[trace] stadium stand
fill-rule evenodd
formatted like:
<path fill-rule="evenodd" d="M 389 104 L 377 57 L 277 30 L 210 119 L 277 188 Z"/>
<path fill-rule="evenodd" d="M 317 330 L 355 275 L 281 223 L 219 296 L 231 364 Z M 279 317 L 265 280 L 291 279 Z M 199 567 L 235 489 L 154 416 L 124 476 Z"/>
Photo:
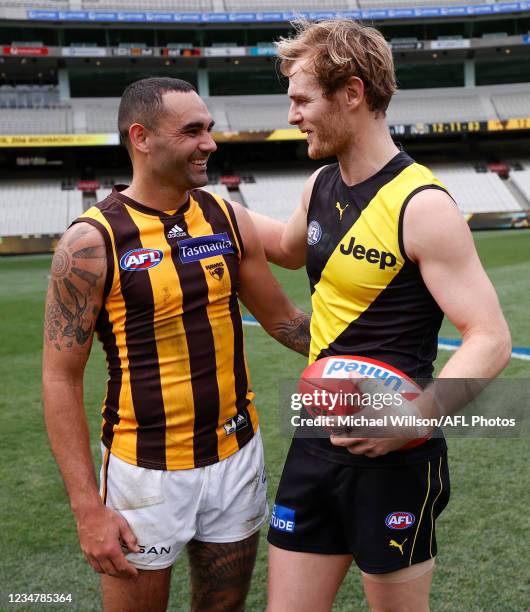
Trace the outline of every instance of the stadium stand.
<path fill-rule="evenodd" d="M 0 133 L 5 134 L 38 134 L 49 133 L 60 134 L 72 132 L 71 114 L 70 109 L 43 109 L 39 110 L 31 109 L 4 109 L 0 115 Z"/>
<path fill-rule="evenodd" d="M 67 24 L 58 35 L 39 29 L 10 24 L 29 18 L 26 9 L 45 9 L 81 11 L 178 11 L 198 13 L 264 11 L 328 11 L 493 4 L 496 0 L 290 0 L 106 0 L 0 0 L 0 15 L 5 18 L 5 45 L 23 46 L 49 48 L 49 58 L 30 48 L 27 58 L 9 57 L 19 54 L 7 48 L 0 92 L 0 134 L 117 134 L 118 97 L 75 97 L 79 96 L 118 95 L 130 79 L 157 72 L 155 58 L 161 52 L 165 72 L 176 70 L 214 94 L 204 98 L 216 123 L 215 132 L 265 132 L 293 127 L 287 123 L 288 97 L 265 94 L 283 91 L 272 70 L 271 57 L 237 59 L 217 56 L 187 59 L 176 54 L 163 55 L 169 49 L 273 45 L 271 41 L 286 30 L 261 31 L 262 25 L 233 24 L 192 29 L 177 25 L 172 37 L 166 24 L 152 34 L 151 28 L 123 23 L 102 28 Z M 456 19 L 380 24 L 387 37 L 395 42 L 396 62 L 409 69 L 400 72 L 402 89 L 393 99 L 388 110 L 388 122 L 413 156 L 424 133 L 431 152 L 431 139 L 446 132 L 443 124 L 478 122 L 461 130 L 477 132 L 477 139 L 484 133 L 505 131 L 505 141 L 513 134 L 518 137 L 504 146 L 507 178 L 484 162 L 482 172 L 466 161 L 431 166 L 453 195 L 463 213 L 519 211 L 530 207 L 530 159 L 510 164 L 511 155 L 516 160 L 525 141 L 513 129 L 528 126 L 530 91 L 524 70 L 521 49 L 506 50 L 511 43 L 524 46 L 528 17 L 502 17 L 502 22 L 472 17 L 457 24 Z M 98 154 L 98 147 L 78 153 L 77 149 L 38 152 L 38 156 L 53 163 L 61 159 L 63 177 L 75 186 L 78 176 L 95 177 L 102 183 L 96 193 L 62 190 L 60 181 L 47 178 L 52 175 L 17 152 L 20 142 L 6 137 L 6 143 L 14 142 L 13 150 L 6 149 L 4 181 L 0 183 L 0 236 L 59 234 L 92 198 L 103 199 L 109 194 L 111 182 L 130 183 L 125 152 Z M 292 169 L 290 150 L 297 160 L 304 143 L 287 142 L 284 155 L 274 145 L 255 143 L 256 167 L 238 168 L 250 164 L 236 148 L 244 141 L 256 142 L 266 135 L 239 135 L 225 147 L 234 147 L 234 159 L 223 152 L 222 169 L 252 176 L 255 182 L 242 181 L 234 192 L 218 182 L 205 188 L 228 199 L 243 198 L 248 207 L 285 221 L 297 205 L 310 169 Z M 454 145 L 460 126 L 447 142 L 440 138 L 435 160 L 457 160 L 454 147 L 462 146 L 462 160 L 475 156 L 498 161 L 488 148 L 475 152 L 474 137 Z M 220 80 L 247 80 L 239 68 L 252 85 L 243 91 L 260 95 L 214 95 L 239 91 L 238 87 L 216 85 Z M 430 70 L 430 46 L 436 36 L 450 42 L 433 48 L 432 65 L 442 69 L 429 80 L 422 79 Z M 102 86 L 85 87 L 81 78 L 93 79 L 101 56 Z M 22 175 L 21 165 L 34 165 L 29 176 L 44 179 L 10 180 Z M 451 41 L 471 38 L 471 47 L 455 45 L 455 56 L 451 56 Z M 124 71 L 113 90 L 106 87 L 120 66 Z M 145 56 L 120 52 L 130 46 L 149 51 Z M 506 126 L 485 121 L 523 118 Z M 203 81 L 188 75 L 204 66 Z M 86 54 L 87 46 L 99 48 L 101 55 Z M 437 76 L 447 68 L 448 78 L 439 82 Z M 70 45 L 73 54 L 56 57 Z M 456 65 L 462 80 L 449 74 Z M 268 72 L 267 78 L 253 78 L 259 71 Z M 507 84 L 473 86 L 477 83 L 511 83 Z M 107 144 L 117 144 L 116 138 L 106 138 Z M 481 37 L 495 42 L 482 44 Z M 114 72 L 105 73 L 107 64 Z M 70 143 L 84 140 L 69 138 Z"/>
<path fill-rule="evenodd" d="M 0 0 L 0 7 L 15 8 L 41 9 L 43 8 L 59 10 L 70 10 L 70 0 Z"/>
<path fill-rule="evenodd" d="M 117 117 L 120 98 L 75 98 L 71 100 L 71 106 L 73 117 L 73 128 L 75 133 L 110 133 L 117 132 Z"/>
<path fill-rule="evenodd" d="M 53 85 L 21 85 L 15 86 L 8 84 L 2 84 L 0 87 L 0 108 L 51 108 L 60 106 L 59 93 L 58 89 Z"/>
<path fill-rule="evenodd" d="M 225 11 L 239 11 L 288 10 L 293 11 L 316 10 L 349 10 L 358 8 L 357 3 L 353 0 L 334 0 L 330 1 L 314 0 L 268 0 L 264 2 L 261 0 L 224 0 Z"/>
<path fill-rule="evenodd" d="M 289 103 L 285 96 L 274 96 L 232 96 L 213 98 L 209 98 L 207 103 L 216 118 L 219 109 L 226 115 L 230 130 L 247 131 L 272 130 L 291 127 L 287 120 L 287 115 Z"/>
<path fill-rule="evenodd" d="M 498 117 L 487 90 L 488 89 L 476 88 L 459 88 L 456 92 L 454 88 L 426 90 L 400 90 L 392 100 L 388 110 L 388 117 L 390 124 L 398 124 L 402 123 L 409 124 L 417 122 L 442 122 L 458 120 L 463 121 L 481 121 Z"/>
<path fill-rule="evenodd" d="M 464 5 L 483 4 L 494 4 L 497 0 L 415 0 L 358 0 L 359 7 L 364 9 L 377 8 L 397 8 L 410 7 L 433 6 L 447 6 L 456 5 L 460 6 Z"/>
<path fill-rule="evenodd" d="M 212 11 L 216 10 L 213 0 L 154 0 L 148 3 L 140 0 L 82 0 L 82 8 L 88 10 L 119 10 L 123 11 L 136 10 L 166 10 L 189 11 Z"/>
<path fill-rule="evenodd" d="M 502 119 L 527 116 L 530 108 L 530 93 L 527 85 L 516 84 L 470 88 L 449 88 L 414 90 L 400 90 L 393 99 L 388 111 L 390 125 L 460 121 L 485 121 L 489 119 Z M 2 113 L 0 120 L 0 133 L 116 133 L 116 121 L 119 98 L 72 98 L 67 108 L 37 110 L 25 109 L 10 109 Z M 204 98 L 216 122 L 215 131 L 254 131 L 280 129 L 290 127 L 287 121 L 288 99 L 283 95 L 264 95 L 260 96 L 221 96 Z"/>
<path fill-rule="evenodd" d="M 234 198 L 230 193 L 225 185 L 218 183 L 213 184 L 209 184 L 202 188 L 210 193 L 214 193 L 220 196 L 224 199 L 229 200 L 233 200 Z"/>
<path fill-rule="evenodd" d="M 472 167 L 461 164 L 433 165 L 432 169 L 435 174 L 446 186 L 458 205 L 461 212 L 466 213 L 512 211 L 517 211 L 522 209 L 504 182 L 497 174 L 490 172 L 476 172 Z"/>
<path fill-rule="evenodd" d="M 519 191 L 526 201 L 527 204 L 530 208 L 530 161 L 527 161 L 524 165 L 524 170 L 515 170 L 510 173 L 510 177 L 513 183 Z"/>
<path fill-rule="evenodd" d="M 247 206 L 251 209 L 278 219 L 282 221 L 286 221 L 300 201 L 301 194 L 305 183 L 312 172 L 308 171 L 279 171 L 260 171 L 251 173 L 256 183 L 241 183 L 239 189 Z"/>
<path fill-rule="evenodd" d="M 41 235 L 62 233 L 73 219 L 83 211 L 83 193 L 78 190 L 61 190 L 61 181 L 28 179 L 0 183 L 0 236 Z M 499 176 L 491 172 L 477 172 L 471 164 L 441 164 L 431 166 L 434 172 L 447 187 L 463 213 L 519 211 L 523 209 Z M 242 182 L 238 188 L 246 205 L 253 210 L 286 221 L 299 203 L 303 187 L 312 170 L 262 170 L 253 172 L 254 183 Z M 511 171 L 510 178 L 530 205 L 530 159 L 523 170 Z M 110 192 L 110 182 L 130 184 L 131 176 L 118 176 L 99 179 L 106 185 L 96 191 L 96 199 L 101 202 Z M 204 189 L 230 200 L 235 199 L 224 184 L 208 184 Z"/>
<path fill-rule="evenodd" d="M 527 85 L 526 87 L 527 91 L 508 93 L 504 93 L 494 94 L 491 99 L 493 105 L 500 120 L 516 117 L 522 117 L 527 116 L 530 112 L 530 92 Z"/>
<path fill-rule="evenodd" d="M 26 8 L 33 9 L 78 10 L 80 7 L 85 10 L 119 10 L 123 11 L 136 10 L 147 10 L 206 11 L 210 12 L 221 11 L 255 11 L 280 10 L 284 11 L 311 10 L 348 10 L 378 8 L 397 8 L 406 7 L 492 4 L 498 0 L 342 0 L 268 0 L 264 2 L 260 0 L 153 0 L 148 3 L 137 0 L 81 0 L 81 2 L 73 0 L 0 0 L 0 7 Z"/>
<path fill-rule="evenodd" d="M 82 212 L 82 192 L 76 190 L 66 191 L 61 190 L 61 182 L 56 180 L 28 180 L 0 182 L 0 235 L 5 237 L 10 236 L 60 234 L 67 228 L 70 222 Z"/>

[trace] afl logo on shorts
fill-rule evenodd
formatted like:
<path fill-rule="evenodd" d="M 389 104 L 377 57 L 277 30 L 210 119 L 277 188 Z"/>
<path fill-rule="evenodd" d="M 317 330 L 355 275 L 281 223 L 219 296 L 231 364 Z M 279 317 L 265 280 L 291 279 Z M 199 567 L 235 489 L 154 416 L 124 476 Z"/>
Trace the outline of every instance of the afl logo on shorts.
<path fill-rule="evenodd" d="M 156 249 L 138 248 L 129 251 L 122 256 L 120 260 L 120 266 L 123 270 L 130 271 L 136 271 L 145 270 L 156 266 L 163 260 L 163 251 Z"/>
<path fill-rule="evenodd" d="M 322 235 L 322 231 L 320 226 L 317 221 L 314 220 L 310 222 L 307 231 L 307 241 L 308 245 L 312 246 L 316 244 L 320 241 Z"/>
<path fill-rule="evenodd" d="M 402 530 L 406 529 L 410 527 L 414 524 L 415 520 L 415 516 L 413 514 L 408 512 L 398 511 L 399 512 L 394 512 L 388 515 L 385 520 L 385 523 L 388 528 L 395 530 Z"/>

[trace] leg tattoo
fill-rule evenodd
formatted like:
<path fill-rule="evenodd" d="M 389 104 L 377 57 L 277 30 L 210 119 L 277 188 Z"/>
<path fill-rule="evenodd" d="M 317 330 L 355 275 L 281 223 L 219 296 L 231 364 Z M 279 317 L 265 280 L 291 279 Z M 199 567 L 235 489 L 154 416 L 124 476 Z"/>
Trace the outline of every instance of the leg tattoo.
<path fill-rule="evenodd" d="M 244 610 L 244 604 L 249 588 L 259 540 L 259 532 L 246 539 L 232 543 L 209 543 L 193 540 L 187 545 L 190 564 L 192 601 L 192 612 L 236 612 Z"/>

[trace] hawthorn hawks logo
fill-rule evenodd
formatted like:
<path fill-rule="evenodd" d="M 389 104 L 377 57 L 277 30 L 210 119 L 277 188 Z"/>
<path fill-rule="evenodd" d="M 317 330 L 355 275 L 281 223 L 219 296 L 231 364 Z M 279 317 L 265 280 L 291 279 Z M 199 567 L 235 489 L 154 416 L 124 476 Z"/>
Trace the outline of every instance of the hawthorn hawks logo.
<path fill-rule="evenodd" d="M 222 262 L 217 262 L 219 263 L 210 264 L 205 267 L 213 278 L 219 281 L 223 278 L 224 272 L 224 263 Z"/>

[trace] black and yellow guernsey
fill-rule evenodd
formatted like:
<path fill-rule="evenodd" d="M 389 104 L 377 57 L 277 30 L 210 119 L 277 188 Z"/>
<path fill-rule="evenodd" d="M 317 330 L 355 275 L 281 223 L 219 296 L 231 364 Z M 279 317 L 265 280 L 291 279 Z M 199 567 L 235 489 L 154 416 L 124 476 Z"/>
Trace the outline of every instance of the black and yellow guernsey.
<path fill-rule="evenodd" d="M 404 152 L 400 152 L 378 172 L 359 184 L 350 187 L 343 181 L 338 163 L 327 166 L 317 176 L 308 208 L 307 267 L 312 299 L 311 340 L 309 363 L 321 358 L 334 355 L 359 355 L 383 361 L 399 369 L 412 378 L 428 379 L 432 377 L 433 365 L 437 352 L 437 338 L 443 314 L 423 282 L 418 266 L 406 256 L 403 240 L 403 217 L 407 204 L 415 194 L 426 189 L 447 190 L 427 168 L 418 164 Z M 332 446 L 328 440 L 304 440 L 306 447 L 319 446 L 319 452 L 350 462 L 374 462 L 374 459 L 353 456 L 342 448 Z M 385 462 L 394 455 L 415 457 L 424 456 L 442 444 L 444 440 L 432 439 L 417 448 L 381 457 L 375 462 Z"/>

